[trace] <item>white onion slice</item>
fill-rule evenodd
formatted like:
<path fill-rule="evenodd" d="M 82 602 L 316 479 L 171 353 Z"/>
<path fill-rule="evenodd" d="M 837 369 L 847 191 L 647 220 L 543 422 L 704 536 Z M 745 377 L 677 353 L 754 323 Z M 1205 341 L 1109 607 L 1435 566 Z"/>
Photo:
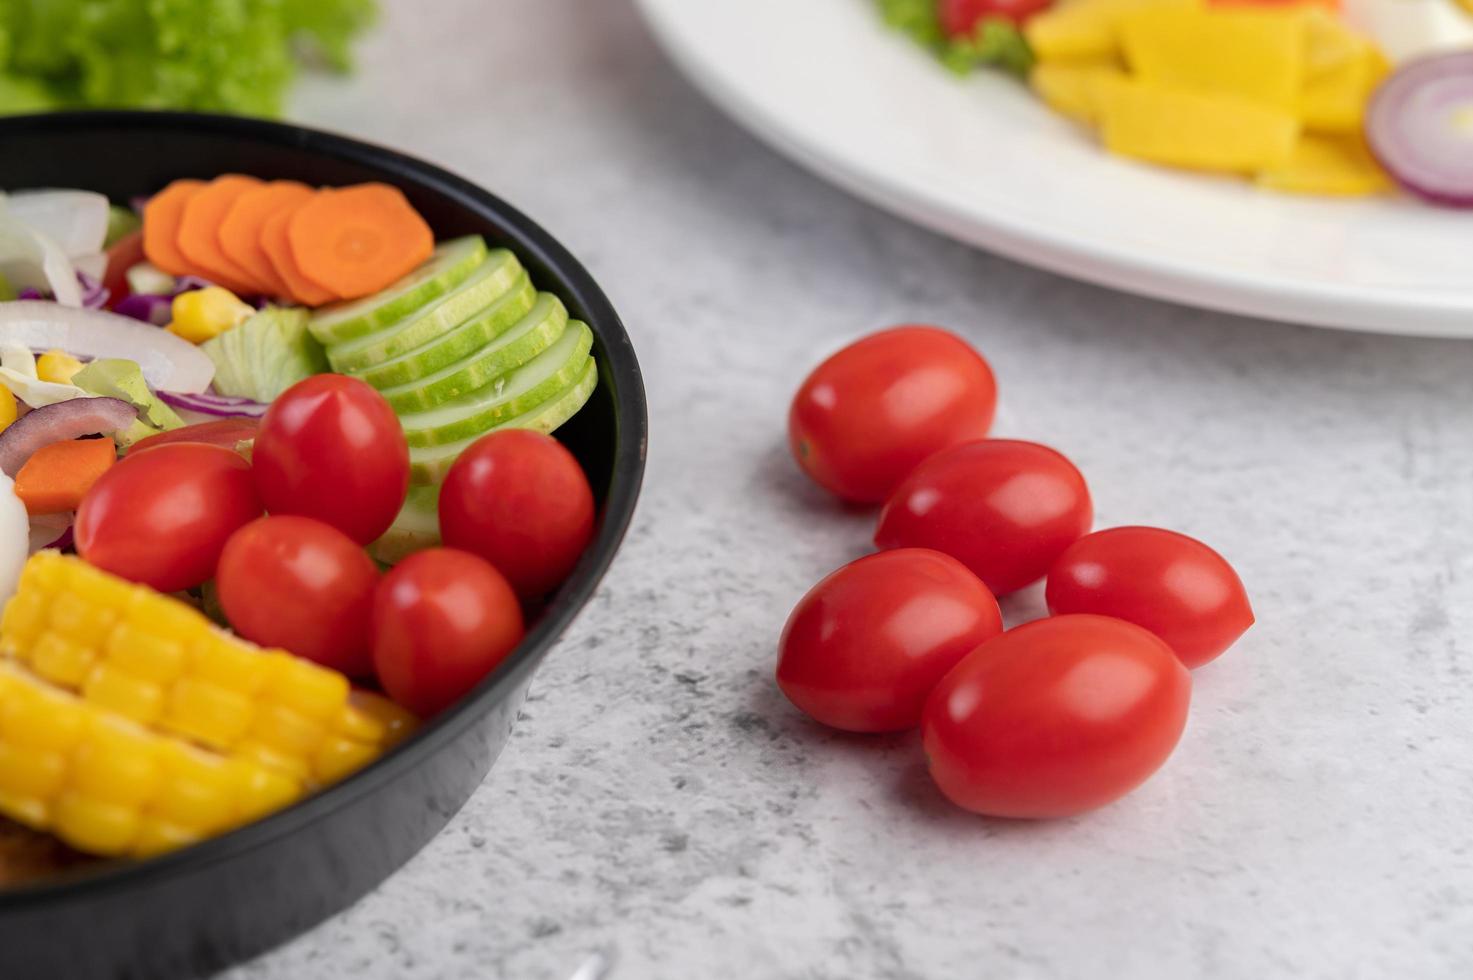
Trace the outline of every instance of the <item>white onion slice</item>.
<path fill-rule="evenodd" d="M 51 294 L 60 305 L 75 307 L 81 306 L 82 296 L 75 268 L 60 247 L 47 236 L 11 216 L 8 211 L 0 211 L 0 273 L 12 287 L 18 290 L 32 288 Z"/>
<path fill-rule="evenodd" d="M 15 593 L 20 575 L 30 550 L 30 527 L 28 515 L 24 505 L 14 493 L 14 485 L 11 478 L 0 472 L 0 601 L 6 600 Z"/>
<path fill-rule="evenodd" d="M 64 307 L 45 301 L 14 301 L 0 304 L 0 345 L 12 344 L 34 350 L 58 349 L 84 358 L 122 358 L 137 362 L 150 388 L 185 393 L 198 393 L 207 390 L 215 371 L 213 362 L 198 347 L 156 326 L 106 311 Z"/>
<path fill-rule="evenodd" d="M 11 216 L 44 235 L 58 245 L 67 257 L 73 259 L 101 252 L 106 238 L 110 201 L 103 195 L 92 191 L 64 189 L 14 191 L 5 199 L 5 205 Z"/>

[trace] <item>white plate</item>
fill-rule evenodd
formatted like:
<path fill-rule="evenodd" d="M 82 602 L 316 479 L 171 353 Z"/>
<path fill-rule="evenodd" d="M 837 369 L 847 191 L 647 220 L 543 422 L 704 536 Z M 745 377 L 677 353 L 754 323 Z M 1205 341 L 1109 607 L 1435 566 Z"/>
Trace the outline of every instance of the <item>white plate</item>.
<path fill-rule="evenodd" d="M 872 0 L 638 0 L 652 28 L 675 61 L 712 99 L 777 148 L 839 185 L 899 215 L 972 244 L 1081 279 L 1193 305 L 1324 326 L 1418 335 L 1473 337 L 1473 214 L 1425 206 L 1409 198 L 1319 199 L 1257 191 L 1243 181 L 1174 173 L 1111 157 L 1097 148 L 1087 133 L 1044 109 L 1021 85 L 988 71 L 957 80 L 909 41 L 880 23 Z"/>

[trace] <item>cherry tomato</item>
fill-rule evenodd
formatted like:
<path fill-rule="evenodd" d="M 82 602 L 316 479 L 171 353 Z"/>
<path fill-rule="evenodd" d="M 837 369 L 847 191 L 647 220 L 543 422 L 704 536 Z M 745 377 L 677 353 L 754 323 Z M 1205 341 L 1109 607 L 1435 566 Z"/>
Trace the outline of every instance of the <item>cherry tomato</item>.
<path fill-rule="evenodd" d="M 104 474 L 85 495 L 78 510 L 74 537 L 78 551 L 88 562 L 120 576 L 167 593 L 192 588 L 211 578 L 227 540 L 237 529 L 261 515 L 262 508 L 251 477 L 250 465 L 234 452 L 220 447 L 189 442 L 157 447 L 140 455 L 128 455 Z"/>
<path fill-rule="evenodd" d="M 587 479 L 577 459 L 553 437 L 526 430 L 505 430 L 487 435 L 471 445 L 452 466 L 441 489 L 438 508 L 444 544 L 474 553 L 496 566 L 523 598 L 535 598 L 551 591 L 567 577 L 593 536 L 594 498 Z"/>
<path fill-rule="evenodd" d="M 923 740 L 933 778 L 946 796 L 967 810 L 998 817 L 1047 818 L 1076 814 L 1108 804 L 1141 784 L 1163 764 L 1177 744 L 1185 724 L 1191 691 L 1190 675 L 1161 639 L 1132 624 L 1104 616 L 1072 615 L 1031 622 L 986 643 L 968 656 L 938 684 L 924 707 Z"/>
<path fill-rule="evenodd" d="M 472 689 L 516 648 L 524 634 L 524 623 L 516 595 L 504 577 L 485 560 L 466 552 L 439 547 L 411 555 L 384 576 L 375 594 L 372 613 L 373 660 L 381 684 L 392 699 L 424 718 L 436 714 Z"/>
<path fill-rule="evenodd" d="M 1096 532 L 1079 539 L 1060 556 L 1049 572 L 1046 593 L 1049 610 L 1055 614 L 1090 613 L 1116 617 L 1137 624 L 1166 641 L 1187 668 L 1196 668 L 1218 657 L 1254 623 L 1254 616 L 1241 579 L 1222 556 L 1198 540 L 1171 531 L 1147 527 L 1122 527 Z"/>
<path fill-rule="evenodd" d="M 917 726 L 928 694 L 950 669 L 981 643 L 1001 633 L 1003 623 L 995 597 L 964 565 L 939 552 L 923 549 L 901 549 L 864 557 L 827 576 L 803 598 L 790 616 L 780 641 L 776 681 L 792 703 L 816 720 L 839 729 L 860 732 L 898 731 Z"/>
<path fill-rule="evenodd" d="M 258 423 L 254 418 L 230 419 L 187 425 L 176 429 L 164 431 L 134 443 L 128 450 L 129 457 L 158 446 L 183 442 L 194 442 L 220 446 L 234 451 L 240 443 L 254 440 L 258 430 Z"/>
<path fill-rule="evenodd" d="M 405 500 L 409 479 L 409 453 L 400 423 L 385 398 L 361 380 L 338 375 L 316 375 L 294 385 L 275 400 L 262 421 L 251 455 L 260 495 L 269 513 L 310 516 L 336 527 L 361 544 L 368 544 L 383 534 L 394 520 Z"/>
<path fill-rule="evenodd" d="M 928 326 L 903 326 L 870 335 L 836 353 L 810 373 L 795 397 L 789 413 L 789 447 L 800 466 L 815 482 L 841 497 L 855 502 L 876 503 L 883 501 L 915 466 L 931 455 L 956 444 L 987 436 L 996 408 L 996 386 L 989 364 L 963 340 L 944 330 Z"/>
<path fill-rule="evenodd" d="M 295 516 L 270 516 L 253 521 L 233 534 L 220 557 L 217 573 L 218 596 L 227 618 L 237 633 L 263 646 L 278 647 L 351 676 L 371 675 L 370 626 L 373 593 L 380 577 L 377 566 L 360 545 L 335 528 L 316 520 Z"/>
<path fill-rule="evenodd" d="M 1064 457 L 1050 448 L 1027 441 L 985 440 L 960 445 L 931 457 L 912 472 L 883 508 L 874 541 L 881 548 L 930 547 L 960 559 L 998 596 L 1015 591 L 1041 578 L 1060 554 L 1090 528 L 1093 514 L 1091 500 L 1082 474 Z"/>
<path fill-rule="evenodd" d="M 1054 0 L 939 0 L 938 12 L 943 29 L 951 37 L 966 37 L 973 33 L 980 22 L 989 19 L 1002 19 L 1020 25 L 1033 16 L 1053 5 Z"/>
<path fill-rule="evenodd" d="M 146 259 L 143 247 L 143 238 L 141 230 L 126 234 L 106 250 L 106 263 L 102 286 L 109 291 L 108 305 L 113 306 L 120 300 L 127 297 L 130 292 L 126 275 L 128 269 Z"/>

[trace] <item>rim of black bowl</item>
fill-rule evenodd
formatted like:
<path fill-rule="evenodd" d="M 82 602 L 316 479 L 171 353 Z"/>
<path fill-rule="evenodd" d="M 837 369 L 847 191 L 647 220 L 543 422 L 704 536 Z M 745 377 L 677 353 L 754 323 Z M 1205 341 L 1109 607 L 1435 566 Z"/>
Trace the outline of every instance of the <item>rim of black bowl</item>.
<path fill-rule="evenodd" d="M 524 241 L 517 248 L 525 249 L 578 297 L 587 321 L 604 344 L 606 364 L 616 383 L 614 393 L 618 424 L 612 476 L 595 538 L 570 578 L 511 656 L 459 703 L 422 725 L 409 739 L 361 771 L 282 810 L 223 835 L 153 858 L 84 868 L 0 891 L 0 914 L 24 904 L 28 907 L 140 885 L 226 859 L 297 830 L 350 803 L 450 743 L 498 700 L 503 687 L 519 682 L 521 674 L 547 653 L 588 602 L 612 562 L 632 519 L 644 472 L 648 429 L 646 402 L 640 367 L 621 319 L 590 273 L 549 232 L 498 196 L 442 168 L 377 144 L 294 124 L 249 118 L 175 111 L 85 110 L 0 118 L 0 146 L 24 134 L 99 126 L 175 129 L 228 134 L 301 149 L 375 168 L 391 179 L 420 184 L 483 216 L 514 228 Z"/>

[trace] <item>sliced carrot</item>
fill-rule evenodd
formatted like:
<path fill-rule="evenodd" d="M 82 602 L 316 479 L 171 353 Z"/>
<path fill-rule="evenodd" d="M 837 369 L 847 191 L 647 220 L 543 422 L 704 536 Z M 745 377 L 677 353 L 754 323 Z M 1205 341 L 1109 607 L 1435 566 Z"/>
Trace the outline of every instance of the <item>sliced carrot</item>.
<path fill-rule="evenodd" d="M 144 209 L 143 223 L 144 253 L 151 263 L 171 275 L 179 276 L 191 272 L 191 265 L 177 247 L 177 235 L 185 206 L 192 197 L 206 185 L 202 180 L 180 179 L 173 182 L 149 199 Z"/>
<path fill-rule="evenodd" d="M 277 212 L 267 219 L 261 228 L 260 243 L 278 276 L 288 285 L 290 297 L 299 303 L 309 306 L 320 306 L 342 297 L 305 277 L 296 266 L 290 250 L 288 229 L 290 220 L 308 202 L 304 201 Z M 320 191 L 315 194 L 327 193 Z"/>
<path fill-rule="evenodd" d="M 185 204 L 176 239 L 178 249 L 199 274 L 241 295 L 249 295 L 268 291 L 269 284 L 256 282 L 253 276 L 227 257 L 221 249 L 218 232 L 223 218 L 240 196 L 262 184 L 257 178 L 240 175 L 222 175 L 195 193 Z"/>
<path fill-rule="evenodd" d="M 297 181 L 274 181 L 247 191 L 236 200 L 221 222 L 218 231 L 220 247 L 228 259 L 251 274 L 256 280 L 270 285 L 270 295 L 283 298 L 290 294 L 290 286 L 276 272 L 267 254 L 261 246 L 261 230 L 266 220 L 279 211 L 302 203 L 313 195 L 313 189 Z"/>
<path fill-rule="evenodd" d="M 383 183 L 365 183 L 317 195 L 292 214 L 288 227 L 291 256 L 302 275 L 347 300 L 364 296 L 385 288 L 426 261 L 434 250 L 433 232 L 399 189 Z"/>
<path fill-rule="evenodd" d="M 116 449 L 112 438 L 68 440 L 47 445 L 36 451 L 22 466 L 15 478 L 14 491 L 32 516 L 60 513 L 75 510 L 88 490 L 116 461 Z"/>

